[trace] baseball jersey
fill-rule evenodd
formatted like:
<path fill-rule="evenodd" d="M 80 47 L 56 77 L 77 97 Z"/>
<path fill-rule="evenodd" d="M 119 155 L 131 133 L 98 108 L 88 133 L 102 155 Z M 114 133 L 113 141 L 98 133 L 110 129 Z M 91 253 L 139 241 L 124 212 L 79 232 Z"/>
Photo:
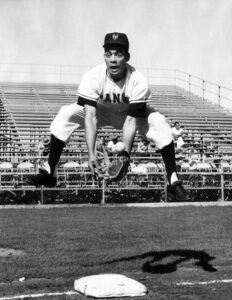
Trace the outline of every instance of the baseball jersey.
<path fill-rule="evenodd" d="M 85 74 L 81 82 L 77 92 L 78 97 L 78 104 L 83 105 L 88 104 L 97 107 L 102 106 L 108 109 L 112 112 L 119 113 L 126 113 L 135 117 L 143 115 L 140 114 L 144 111 L 147 101 L 151 100 L 151 92 L 148 86 L 148 84 L 144 76 L 131 65 L 127 64 L 127 72 L 125 77 L 121 81 L 115 82 L 107 75 L 107 70 L 105 63 L 94 68 Z"/>

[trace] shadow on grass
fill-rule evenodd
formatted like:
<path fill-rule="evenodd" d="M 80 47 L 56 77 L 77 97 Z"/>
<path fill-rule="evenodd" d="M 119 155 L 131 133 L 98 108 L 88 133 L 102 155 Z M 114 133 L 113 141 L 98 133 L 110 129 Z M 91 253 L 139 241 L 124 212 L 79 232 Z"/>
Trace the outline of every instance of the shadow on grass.
<path fill-rule="evenodd" d="M 142 266 L 142 270 L 145 272 L 155 274 L 160 274 L 171 273 L 177 271 L 178 267 L 181 263 L 189 261 L 194 259 L 194 265 L 200 267 L 205 271 L 210 272 L 215 272 L 218 270 L 209 263 L 216 258 L 209 255 L 209 254 L 203 251 L 185 250 L 180 249 L 178 250 L 153 251 L 152 251 L 139 255 L 123 258 L 106 262 L 104 264 L 116 263 L 118 262 L 134 260 L 143 259 L 148 259 Z M 163 260 L 168 260 L 168 262 L 160 262 Z"/>

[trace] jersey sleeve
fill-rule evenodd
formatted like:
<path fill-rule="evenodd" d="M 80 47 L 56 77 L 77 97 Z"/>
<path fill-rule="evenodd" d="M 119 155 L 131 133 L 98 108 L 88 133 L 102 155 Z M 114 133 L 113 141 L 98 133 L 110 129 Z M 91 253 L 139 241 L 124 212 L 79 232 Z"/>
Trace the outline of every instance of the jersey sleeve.
<path fill-rule="evenodd" d="M 78 97 L 79 95 L 77 103 L 80 105 L 84 106 L 86 104 L 96 107 L 97 106 L 97 102 L 99 98 L 99 82 L 96 76 L 90 72 L 87 72 L 82 79 L 77 92 Z"/>
<path fill-rule="evenodd" d="M 129 105 L 128 112 L 127 114 L 133 117 L 145 117 L 146 115 L 146 105 L 148 101 L 151 101 L 151 91 L 145 78 L 141 75 L 139 76 L 138 76 L 137 80 L 135 80 L 131 96 L 129 101 Z"/>

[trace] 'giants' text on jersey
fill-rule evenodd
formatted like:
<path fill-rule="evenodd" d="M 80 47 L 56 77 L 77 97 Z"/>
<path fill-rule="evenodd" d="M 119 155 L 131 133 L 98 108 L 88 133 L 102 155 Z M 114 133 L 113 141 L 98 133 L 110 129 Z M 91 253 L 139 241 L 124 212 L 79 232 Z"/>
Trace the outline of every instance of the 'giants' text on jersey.
<path fill-rule="evenodd" d="M 101 94 L 100 97 L 99 101 L 100 100 L 104 102 L 115 103 L 115 104 L 120 103 L 129 103 L 129 97 L 124 95 L 126 94 L 124 93 L 121 94 L 117 93 L 118 94 L 114 93 L 112 94 L 106 93 L 105 95 Z"/>

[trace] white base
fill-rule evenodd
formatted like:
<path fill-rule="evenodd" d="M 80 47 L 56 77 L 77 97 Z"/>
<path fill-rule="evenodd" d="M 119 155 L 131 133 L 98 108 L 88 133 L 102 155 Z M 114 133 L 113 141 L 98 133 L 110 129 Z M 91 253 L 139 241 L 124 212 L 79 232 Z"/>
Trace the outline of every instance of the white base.
<path fill-rule="evenodd" d="M 117 274 L 102 274 L 98 275 L 93 275 L 85 277 L 75 280 L 74 285 L 74 289 L 78 292 L 86 296 L 98 298 L 104 298 L 125 297 L 134 297 L 143 296 L 147 294 L 147 288 L 142 284 L 133 279 L 127 277 L 123 275 Z"/>

